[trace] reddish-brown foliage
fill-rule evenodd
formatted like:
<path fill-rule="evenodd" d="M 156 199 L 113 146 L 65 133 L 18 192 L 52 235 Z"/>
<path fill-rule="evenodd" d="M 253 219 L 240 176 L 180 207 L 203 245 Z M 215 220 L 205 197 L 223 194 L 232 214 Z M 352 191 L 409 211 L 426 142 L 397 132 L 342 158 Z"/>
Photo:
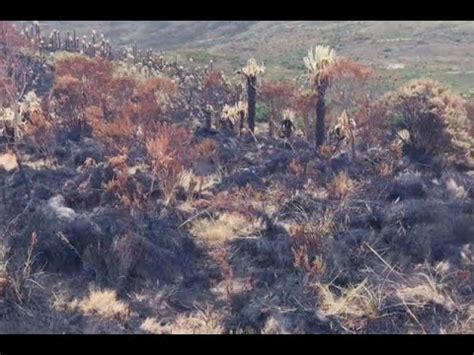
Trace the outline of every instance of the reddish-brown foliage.
<path fill-rule="evenodd" d="M 175 196 L 176 188 L 179 183 L 179 177 L 185 167 L 187 154 L 191 137 L 189 133 L 184 129 L 176 126 L 164 123 L 158 126 L 158 131 L 155 137 L 147 140 L 146 145 L 149 156 L 151 160 L 152 170 L 154 177 L 154 181 L 159 185 L 165 204 L 173 203 Z"/>
<path fill-rule="evenodd" d="M 372 101 L 368 99 L 360 103 L 358 107 L 359 111 L 355 114 L 354 119 L 357 125 L 358 142 L 367 146 L 372 146 L 385 142 L 386 140 L 389 129 L 389 123 L 387 119 L 387 107 L 383 100 L 376 100 Z"/>
<path fill-rule="evenodd" d="M 124 117 L 131 118 L 132 110 L 127 110 L 131 104 L 136 85 L 134 80 L 129 78 L 113 78 L 112 73 L 112 67 L 109 61 L 98 58 L 92 59 L 76 55 L 71 57 L 62 58 L 56 61 L 56 79 L 52 94 L 53 102 L 53 110 L 60 119 L 64 119 L 72 129 L 78 126 L 91 125 L 95 135 L 106 140 L 106 135 L 112 138 L 123 133 L 123 129 L 118 129 L 118 124 L 128 128 L 127 121 Z M 118 119 L 121 123 L 112 123 Z"/>
<path fill-rule="evenodd" d="M 129 148 L 134 141 L 134 138 L 137 132 L 137 126 L 125 115 L 120 116 L 115 120 L 108 122 L 104 120 L 102 111 L 96 106 L 91 106 L 86 109 L 87 118 L 92 127 L 93 135 L 106 145 L 107 147 L 115 152 L 119 152 L 124 149 Z"/>
<path fill-rule="evenodd" d="M 367 86 L 369 82 L 373 77 L 372 72 L 369 68 L 351 60 L 346 58 L 339 58 L 335 63 L 328 68 L 328 72 L 330 80 L 330 88 L 327 94 L 329 110 L 334 118 L 338 116 L 345 109 L 351 116 L 355 116 L 359 115 L 359 110 L 362 110 L 368 101 L 368 93 Z"/>
<path fill-rule="evenodd" d="M 288 167 L 290 172 L 298 176 L 304 173 L 305 170 L 302 164 L 296 160 L 294 158 L 290 163 Z"/>
<path fill-rule="evenodd" d="M 314 112 L 315 108 L 314 101 L 315 101 L 316 93 L 313 89 L 299 89 L 295 97 L 295 107 L 300 116 L 303 118 L 305 135 L 308 140 L 310 140 L 312 136 L 311 134 L 313 125 L 312 127 L 310 116 Z"/>
<path fill-rule="evenodd" d="M 79 56 L 62 58 L 56 62 L 56 69 L 57 77 L 52 97 L 56 100 L 56 113 L 70 123 L 73 127 L 90 125 L 95 136 L 117 152 L 121 146 L 130 145 L 132 137 L 140 131 L 150 134 L 155 131 L 157 122 L 169 120 L 169 116 L 173 110 L 178 94 L 178 87 L 171 79 L 164 77 L 153 77 L 141 84 L 130 78 L 112 77 L 112 67 L 109 61 L 98 58 L 91 59 Z"/>
<path fill-rule="evenodd" d="M 52 92 L 52 96 L 55 100 L 52 104 L 52 109 L 55 114 L 57 119 L 70 129 L 71 132 L 75 132 L 81 134 L 86 124 L 85 115 L 86 99 L 83 86 L 81 80 L 70 75 L 66 75 L 61 76 L 57 76 Z"/>
<path fill-rule="evenodd" d="M 20 31 L 17 25 L 12 21 L 0 21 L 0 45 L 8 47 L 9 49 L 23 47 L 28 46 L 28 42 L 26 38 L 22 36 Z"/>
<path fill-rule="evenodd" d="M 91 59 L 84 56 L 79 56 L 75 55 L 70 57 L 62 58 L 56 61 L 55 66 L 56 75 L 60 77 L 66 75 L 76 78 L 82 82 L 89 97 L 90 95 L 89 101 L 96 99 L 99 100 L 103 93 L 107 93 L 107 87 L 110 83 L 112 79 L 112 66 L 110 61 L 98 58 Z"/>
<path fill-rule="evenodd" d="M 41 153 L 49 155 L 51 154 L 51 143 L 54 139 L 54 133 L 55 127 L 54 123 L 49 116 L 44 115 L 42 112 L 32 112 L 29 116 L 29 122 L 26 128 L 26 135 L 33 137 L 38 149 Z"/>
<path fill-rule="evenodd" d="M 210 71 L 204 75 L 203 80 L 203 88 L 206 90 L 214 90 L 225 84 L 225 80 L 222 71 L 212 70 Z"/>
<path fill-rule="evenodd" d="M 217 146 L 214 140 L 207 138 L 200 143 L 196 146 L 195 150 L 198 157 L 201 157 L 206 158 L 211 156 L 216 152 Z"/>
<path fill-rule="evenodd" d="M 269 133 L 271 137 L 273 136 L 274 126 L 280 122 L 282 118 L 282 111 L 286 108 L 292 107 L 294 104 L 294 100 L 296 93 L 296 86 L 294 81 L 281 81 L 277 82 L 273 81 L 266 81 L 262 84 L 261 91 L 261 95 L 263 103 L 266 104 L 269 109 L 269 115 L 268 119 L 269 125 Z"/>
<path fill-rule="evenodd" d="M 128 209 L 131 211 L 145 211 L 148 207 L 148 194 L 134 176 L 129 173 L 129 168 L 127 164 L 127 159 L 128 153 L 126 149 L 123 149 L 124 153 L 110 158 L 108 160 L 108 165 L 114 169 L 114 178 L 105 185 L 106 191 L 114 195 L 124 208 Z"/>
<path fill-rule="evenodd" d="M 234 87 L 227 82 L 222 71 L 212 70 L 206 73 L 205 73 L 202 79 L 201 105 L 210 104 L 215 111 L 220 111 L 224 104 L 229 102 L 238 101 L 239 99 L 239 94 L 236 89 L 236 87 Z"/>
<path fill-rule="evenodd" d="M 93 59 L 76 55 L 71 57 L 61 58 L 55 62 L 56 77 L 68 76 L 77 79 L 81 84 L 87 106 L 95 105 L 101 108 L 106 116 L 111 114 L 113 110 L 114 114 L 121 106 L 130 100 L 133 96 L 136 84 L 134 79 L 128 78 L 116 78 L 112 76 L 112 67 L 110 62 L 104 59 L 96 58 Z"/>
<path fill-rule="evenodd" d="M 148 126 L 161 121 L 165 121 L 169 120 L 169 116 L 174 107 L 176 101 L 178 97 L 178 86 L 171 79 L 164 77 L 152 77 L 137 88 L 137 105 L 135 105 L 134 119 L 145 126 Z"/>

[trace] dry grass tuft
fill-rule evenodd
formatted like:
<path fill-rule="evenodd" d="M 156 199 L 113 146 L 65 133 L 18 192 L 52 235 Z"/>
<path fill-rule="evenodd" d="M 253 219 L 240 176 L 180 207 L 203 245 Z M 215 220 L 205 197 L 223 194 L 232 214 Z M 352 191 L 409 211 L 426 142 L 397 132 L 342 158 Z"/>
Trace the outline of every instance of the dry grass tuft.
<path fill-rule="evenodd" d="M 0 155 L 0 168 L 4 169 L 8 172 L 15 170 L 18 166 L 17 160 L 14 154 L 8 152 Z"/>
<path fill-rule="evenodd" d="M 71 303 L 72 308 L 77 308 L 85 314 L 88 315 L 97 315 L 102 318 L 111 319 L 117 318 L 120 319 L 124 319 L 128 318 L 130 311 L 129 306 L 124 302 L 117 299 L 117 293 L 113 290 L 91 290 L 88 297 L 79 302 L 76 300 Z"/>
<path fill-rule="evenodd" d="M 333 316 L 346 318 L 349 317 L 360 317 L 375 318 L 379 316 L 380 304 L 378 299 L 372 291 L 366 286 L 367 280 L 364 281 L 353 287 L 341 290 L 341 294 L 339 296 L 334 294 L 329 288 L 328 285 L 319 285 L 319 293 L 321 302 L 320 309 L 325 316 Z"/>
<path fill-rule="evenodd" d="M 238 213 L 222 213 L 217 219 L 207 218 L 199 219 L 192 224 L 190 230 L 193 235 L 205 243 L 212 245 L 218 245 L 239 237 L 251 235 L 261 229 L 260 221 L 251 220 L 243 215 Z"/>
<path fill-rule="evenodd" d="M 221 334 L 225 331 L 222 325 L 222 316 L 208 307 L 204 309 L 197 309 L 197 311 L 187 314 L 181 314 L 175 319 L 171 323 L 163 324 L 158 323 L 156 319 L 149 317 L 141 324 L 140 329 L 148 333 L 155 334 Z"/>
<path fill-rule="evenodd" d="M 209 309 L 199 310 L 188 315 L 179 315 L 174 324 L 167 328 L 171 334 L 221 334 L 225 331 L 222 325 L 222 317 L 216 312 Z"/>
<path fill-rule="evenodd" d="M 161 327 L 155 318 L 147 317 L 144 322 L 141 324 L 140 329 L 148 333 L 153 334 L 160 334 L 163 332 L 162 325 Z"/>
<path fill-rule="evenodd" d="M 306 218 L 306 220 L 295 225 L 290 226 L 289 233 L 293 240 L 298 245 L 302 245 L 307 246 L 309 251 L 315 251 L 319 252 L 323 251 L 330 237 L 336 229 L 336 225 L 334 221 L 334 212 L 330 210 L 326 210 L 317 220 Z"/>
<path fill-rule="evenodd" d="M 9 282 L 7 272 L 7 261 L 6 259 L 7 251 L 5 246 L 2 241 L 2 243 L 0 243 L 0 297 L 5 294 L 9 285 Z"/>
<path fill-rule="evenodd" d="M 33 161 L 24 161 L 23 165 L 30 168 L 34 170 L 48 169 L 52 170 L 56 170 L 56 164 L 53 158 L 49 157 L 48 157 L 44 159 L 40 159 Z"/>
<path fill-rule="evenodd" d="M 328 184 L 328 189 L 331 195 L 339 199 L 340 199 L 348 195 L 352 190 L 354 186 L 354 182 L 349 177 L 346 171 L 342 171 Z"/>
<path fill-rule="evenodd" d="M 319 151 L 320 155 L 326 160 L 330 160 L 334 155 L 334 149 L 331 145 L 327 144 L 323 144 L 320 148 Z"/>
<path fill-rule="evenodd" d="M 434 304 L 440 305 L 449 311 L 453 311 L 456 306 L 454 302 L 443 289 L 443 285 L 436 282 L 433 278 L 425 274 L 421 274 L 413 283 L 405 285 L 400 285 L 396 291 L 397 297 L 404 303 L 416 308 L 422 308 Z"/>
<path fill-rule="evenodd" d="M 294 266 L 307 272 L 309 276 L 313 279 L 317 280 L 321 280 L 324 276 L 327 270 L 327 265 L 323 258 L 320 256 L 315 257 L 313 260 L 310 260 L 310 256 L 306 245 L 301 246 L 292 248 L 294 261 Z"/>
<path fill-rule="evenodd" d="M 293 159 L 290 163 L 288 167 L 290 172 L 293 174 L 298 176 L 303 174 L 305 169 L 304 168 L 302 164 L 297 161 L 298 160 Z"/>

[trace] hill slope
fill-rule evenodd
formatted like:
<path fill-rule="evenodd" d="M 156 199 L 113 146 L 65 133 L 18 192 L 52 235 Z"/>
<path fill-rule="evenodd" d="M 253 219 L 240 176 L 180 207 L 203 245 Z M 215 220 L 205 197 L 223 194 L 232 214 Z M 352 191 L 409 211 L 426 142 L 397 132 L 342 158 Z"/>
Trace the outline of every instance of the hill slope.
<path fill-rule="evenodd" d="M 225 69 L 233 69 L 246 61 L 251 55 L 266 62 L 270 76 L 282 77 L 295 75 L 303 70 L 302 58 L 310 46 L 321 43 L 330 44 L 339 52 L 365 63 L 398 70 L 403 77 L 430 76 L 454 86 L 465 93 L 471 91 L 474 77 L 474 58 L 470 55 L 474 50 L 474 23 L 470 21 L 326 21 L 175 21 L 141 21 L 137 22 L 115 21 L 50 21 L 41 23 L 43 27 L 48 30 L 55 28 L 64 31 L 75 29 L 82 35 L 94 29 L 105 34 L 117 45 L 130 45 L 135 41 L 143 48 L 154 48 L 174 55 L 178 54 L 180 60 L 192 57 L 198 62 L 205 62 L 212 58 Z"/>

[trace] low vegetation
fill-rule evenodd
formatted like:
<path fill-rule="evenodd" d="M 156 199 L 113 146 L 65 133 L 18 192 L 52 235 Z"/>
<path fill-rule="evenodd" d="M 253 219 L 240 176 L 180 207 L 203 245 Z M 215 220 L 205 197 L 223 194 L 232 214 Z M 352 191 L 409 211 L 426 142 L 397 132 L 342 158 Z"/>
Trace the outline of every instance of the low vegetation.
<path fill-rule="evenodd" d="M 0 123 L 0 333 L 209 333 L 474 333 L 472 300 L 473 278 L 473 103 L 434 80 L 416 79 L 388 91 L 378 70 L 343 56 L 326 46 L 314 46 L 301 62 L 300 77 L 279 82 L 265 76 L 263 64 L 251 59 L 230 76 L 212 65 L 182 65 L 136 47 L 119 51 L 93 32 L 90 43 L 79 44 L 73 31 L 61 45 L 57 31 L 46 37 L 35 23 L 21 33 L 17 25 L 0 22 L 0 89 L 2 104 Z"/>

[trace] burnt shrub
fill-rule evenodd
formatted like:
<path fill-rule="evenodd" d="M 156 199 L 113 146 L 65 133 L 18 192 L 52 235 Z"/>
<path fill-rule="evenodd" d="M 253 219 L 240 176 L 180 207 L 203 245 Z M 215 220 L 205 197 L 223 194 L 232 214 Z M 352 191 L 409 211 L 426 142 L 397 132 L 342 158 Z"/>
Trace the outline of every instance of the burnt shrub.
<path fill-rule="evenodd" d="M 469 124 L 463 98 L 446 87 L 434 80 L 412 80 L 397 90 L 386 95 L 385 101 L 389 109 L 388 114 L 392 122 L 392 127 L 410 155 L 420 160 L 425 160 L 437 155 L 447 157 L 451 160 L 464 161 L 472 154 L 472 140 L 469 133 Z"/>

